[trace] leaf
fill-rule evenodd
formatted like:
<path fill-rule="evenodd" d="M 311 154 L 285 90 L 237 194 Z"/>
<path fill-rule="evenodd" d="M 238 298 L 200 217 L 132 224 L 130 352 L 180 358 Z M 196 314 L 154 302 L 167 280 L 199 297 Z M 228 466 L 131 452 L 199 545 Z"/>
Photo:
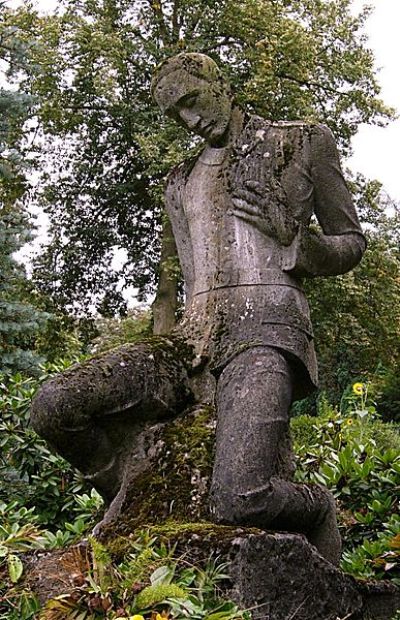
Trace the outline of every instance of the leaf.
<path fill-rule="evenodd" d="M 207 615 L 204 620 L 232 620 L 237 617 L 237 611 L 234 612 L 234 613 L 227 611 L 223 612 L 219 612 L 210 614 L 212 615 Z"/>
<path fill-rule="evenodd" d="M 163 565 L 165 566 L 161 566 L 154 571 L 150 577 L 150 581 L 152 585 L 156 585 L 163 584 L 169 585 L 172 581 L 175 571 L 174 567 Z"/>
<path fill-rule="evenodd" d="M 10 554 L 7 559 L 8 572 L 10 578 L 13 583 L 17 583 L 21 577 L 23 573 L 23 564 L 19 557 L 15 555 Z"/>

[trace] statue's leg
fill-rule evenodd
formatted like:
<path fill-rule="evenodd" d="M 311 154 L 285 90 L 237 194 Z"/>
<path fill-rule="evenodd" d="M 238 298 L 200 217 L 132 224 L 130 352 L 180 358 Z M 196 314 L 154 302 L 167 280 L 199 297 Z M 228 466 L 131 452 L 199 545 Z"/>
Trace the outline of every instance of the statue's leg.
<path fill-rule="evenodd" d="M 190 399 L 185 353 L 176 347 L 176 342 L 165 338 L 159 338 L 132 345 L 126 345 L 73 367 L 49 380 L 41 388 L 32 403 L 31 422 L 34 429 L 58 452 L 86 476 L 109 504 L 120 490 L 124 471 L 123 450 L 129 450 L 131 441 L 144 424 L 159 421 L 180 413 Z"/>
<path fill-rule="evenodd" d="M 291 455 L 282 455 L 282 449 L 291 450 L 287 438 L 289 423 L 289 409 L 292 399 L 292 371 L 287 360 L 279 350 L 268 347 L 257 347 L 242 352 L 227 365 L 219 379 L 217 389 L 217 406 L 218 416 L 215 459 L 211 495 L 213 516 L 218 522 L 238 524 L 258 527 L 262 529 L 277 529 L 304 533 L 326 558 L 337 564 L 340 554 L 340 539 L 337 528 L 334 499 L 326 489 L 318 485 L 296 484 L 280 477 L 280 463 Z"/>

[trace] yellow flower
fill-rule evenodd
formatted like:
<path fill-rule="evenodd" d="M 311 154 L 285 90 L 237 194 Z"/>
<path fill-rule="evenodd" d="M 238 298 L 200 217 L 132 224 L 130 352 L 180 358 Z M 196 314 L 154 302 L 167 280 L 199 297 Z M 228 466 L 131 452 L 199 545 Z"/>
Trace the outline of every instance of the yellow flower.
<path fill-rule="evenodd" d="M 143 616 L 141 615 L 134 615 L 129 618 L 129 620 L 145 620 Z"/>
<path fill-rule="evenodd" d="M 354 383 L 352 387 L 354 393 L 359 396 L 362 396 L 364 392 L 364 384 L 362 383 Z"/>
<path fill-rule="evenodd" d="M 353 420 L 352 419 L 348 419 L 347 421 L 347 425 L 352 425 L 353 424 Z"/>

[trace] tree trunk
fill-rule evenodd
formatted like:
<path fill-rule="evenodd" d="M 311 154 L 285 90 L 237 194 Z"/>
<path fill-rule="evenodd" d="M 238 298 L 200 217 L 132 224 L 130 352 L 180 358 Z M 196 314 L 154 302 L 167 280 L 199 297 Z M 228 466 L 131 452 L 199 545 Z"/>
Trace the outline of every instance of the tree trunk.
<path fill-rule="evenodd" d="M 162 237 L 161 254 L 159 270 L 159 277 L 156 297 L 152 305 L 153 319 L 154 324 L 152 332 L 156 335 L 170 333 L 176 324 L 176 320 L 178 279 L 178 262 L 177 251 L 172 229 L 170 222 L 166 214 L 164 213 L 162 227 Z"/>

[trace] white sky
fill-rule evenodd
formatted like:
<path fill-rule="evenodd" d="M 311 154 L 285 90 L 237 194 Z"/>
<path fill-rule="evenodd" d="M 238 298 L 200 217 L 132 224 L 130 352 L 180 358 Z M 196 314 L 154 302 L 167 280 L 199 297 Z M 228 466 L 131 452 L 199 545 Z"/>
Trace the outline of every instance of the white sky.
<path fill-rule="evenodd" d="M 400 15 L 400 0 L 371 0 L 367 3 L 362 0 L 352 0 L 355 11 L 366 4 L 373 6 L 374 10 L 366 25 L 366 32 L 369 38 L 369 47 L 374 51 L 380 84 L 382 88 L 381 96 L 385 103 L 395 108 L 400 112 L 400 71 L 399 67 L 400 53 L 400 37 L 399 33 Z M 400 119 L 390 123 L 388 127 L 384 128 L 362 125 L 353 141 L 354 156 L 349 159 L 348 164 L 353 170 L 362 172 L 369 178 L 375 178 L 382 182 L 389 195 L 400 203 L 400 168 L 399 161 Z"/>

